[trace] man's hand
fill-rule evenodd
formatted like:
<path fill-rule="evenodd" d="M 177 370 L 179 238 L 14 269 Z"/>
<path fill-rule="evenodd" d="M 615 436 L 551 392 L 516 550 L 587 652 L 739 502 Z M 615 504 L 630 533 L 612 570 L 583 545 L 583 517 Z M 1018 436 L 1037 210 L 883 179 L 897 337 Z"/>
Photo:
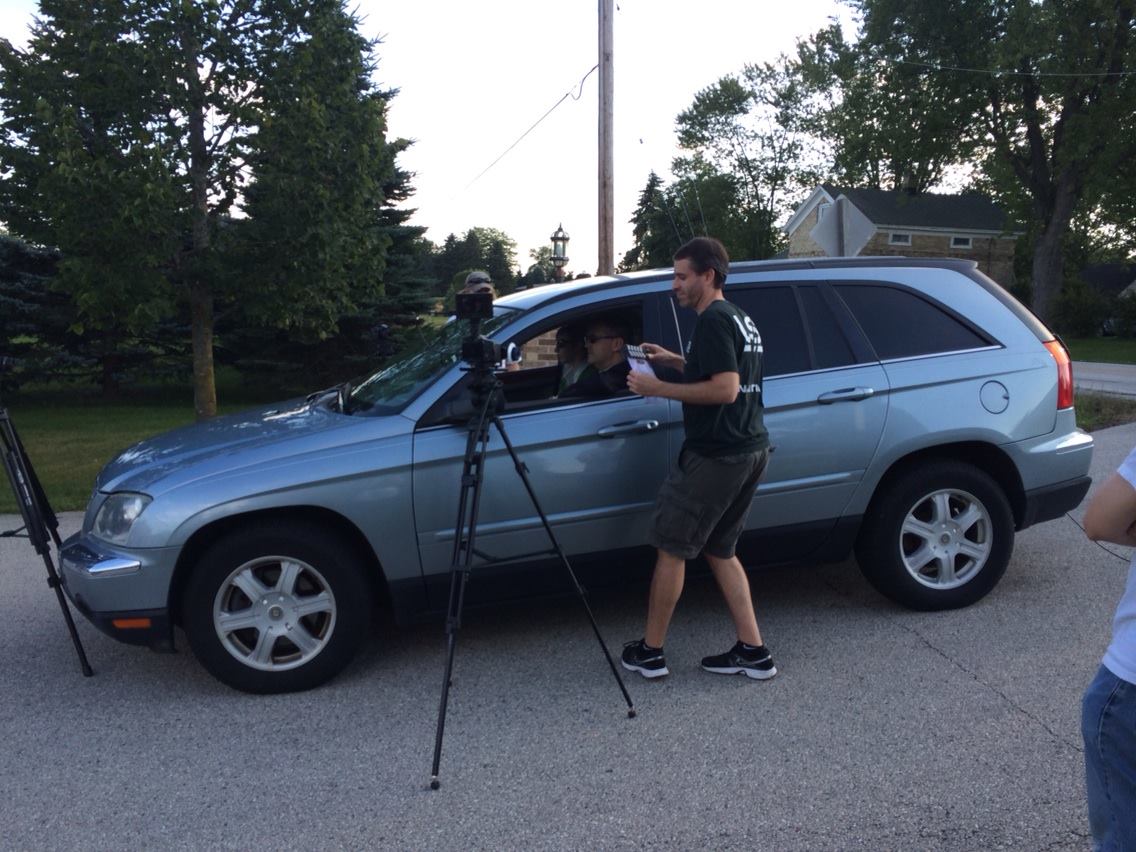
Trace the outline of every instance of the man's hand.
<path fill-rule="evenodd" d="M 671 352 L 656 344 L 650 343 L 643 343 L 641 347 L 647 356 L 649 363 L 656 364 L 666 367 L 671 367 L 677 369 L 681 369 L 685 363 L 684 359 L 681 355 Z"/>
<path fill-rule="evenodd" d="M 634 393 L 643 396 L 661 396 L 661 389 L 665 383 L 656 376 L 645 372 L 639 372 L 632 370 L 627 377 L 627 384 L 629 389 Z"/>

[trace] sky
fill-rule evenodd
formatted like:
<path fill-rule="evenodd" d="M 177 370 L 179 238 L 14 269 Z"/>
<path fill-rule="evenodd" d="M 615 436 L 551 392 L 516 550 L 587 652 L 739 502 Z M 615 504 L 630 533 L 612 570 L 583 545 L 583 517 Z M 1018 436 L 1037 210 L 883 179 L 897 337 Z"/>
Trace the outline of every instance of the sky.
<path fill-rule="evenodd" d="M 384 0 L 360 0 L 354 5 L 365 36 L 378 38 L 376 84 L 399 91 L 390 104 L 388 135 L 414 140 L 399 162 L 414 174 L 413 223 L 429 228 L 426 235 L 436 243 L 475 226 L 499 228 L 518 243 L 517 265 L 527 270 L 530 250 L 550 245 L 549 237 L 561 224 L 570 237 L 568 270 L 594 273 L 598 259 L 598 71 L 583 79 L 598 61 L 598 1 L 568 0 L 555 4 L 534 0 Z M 652 168 L 666 179 L 676 153 L 675 117 L 692 103 L 695 93 L 749 63 L 773 61 L 836 16 L 847 22 L 849 13 L 835 0 L 701 0 L 617 0 L 613 25 L 614 141 L 614 262 L 633 246 L 630 218 Z M 33 0 L 0 0 L 0 36 L 22 45 L 38 5 Z M 573 93 L 526 136 L 526 132 L 568 92 Z"/>

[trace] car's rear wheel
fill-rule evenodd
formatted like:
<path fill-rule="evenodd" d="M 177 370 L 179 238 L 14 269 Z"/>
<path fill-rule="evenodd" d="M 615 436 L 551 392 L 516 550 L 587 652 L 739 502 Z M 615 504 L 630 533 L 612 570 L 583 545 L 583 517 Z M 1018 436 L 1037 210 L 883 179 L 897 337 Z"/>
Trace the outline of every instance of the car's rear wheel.
<path fill-rule="evenodd" d="M 305 524 L 270 522 L 232 532 L 212 545 L 201 557 L 188 583 L 183 602 L 183 625 L 193 652 L 210 673 L 233 688 L 255 693 L 282 693 L 313 688 L 335 675 L 354 657 L 366 633 L 371 599 L 368 583 L 353 551 L 327 530 Z"/>
<path fill-rule="evenodd" d="M 996 481 L 977 467 L 962 462 L 936 461 L 908 469 L 882 486 L 887 491 L 877 494 L 866 514 L 857 545 L 857 558 L 863 574 L 879 592 L 900 603 L 918 610 L 942 610 L 970 605 L 992 590 L 1006 570 L 1013 548 L 1014 522 L 1008 499 Z"/>

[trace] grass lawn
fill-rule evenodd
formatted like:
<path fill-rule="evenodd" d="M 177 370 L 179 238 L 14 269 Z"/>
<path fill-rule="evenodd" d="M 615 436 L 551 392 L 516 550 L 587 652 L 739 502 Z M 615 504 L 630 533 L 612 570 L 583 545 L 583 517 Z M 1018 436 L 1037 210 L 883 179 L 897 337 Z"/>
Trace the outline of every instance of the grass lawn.
<path fill-rule="evenodd" d="M 142 401 L 107 402 L 68 395 L 38 395 L 29 399 L 5 399 L 5 404 L 53 509 L 60 511 L 85 509 L 97 471 L 121 450 L 142 439 L 195 421 L 193 406 L 185 403 Z M 0 513 L 17 513 L 18 509 L 6 476 L 0 474 Z M 249 404 L 221 406 L 222 414 L 249 408 Z"/>
<path fill-rule="evenodd" d="M 1063 338 L 1074 361 L 1081 361 L 1126 364 L 1136 364 L 1136 338 L 1102 337 L 1092 338 Z"/>

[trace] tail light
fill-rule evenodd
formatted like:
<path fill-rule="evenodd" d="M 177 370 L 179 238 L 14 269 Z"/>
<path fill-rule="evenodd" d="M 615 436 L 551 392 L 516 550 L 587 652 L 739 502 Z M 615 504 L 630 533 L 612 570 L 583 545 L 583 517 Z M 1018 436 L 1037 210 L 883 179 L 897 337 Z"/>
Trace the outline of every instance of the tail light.
<path fill-rule="evenodd" d="M 1057 408 L 1062 409 L 1072 407 L 1074 398 L 1073 380 L 1071 360 L 1067 350 L 1061 340 L 1056 339 L 1048 341 L 1044 345 L 1057 363 L 1058 385 Z"/>

